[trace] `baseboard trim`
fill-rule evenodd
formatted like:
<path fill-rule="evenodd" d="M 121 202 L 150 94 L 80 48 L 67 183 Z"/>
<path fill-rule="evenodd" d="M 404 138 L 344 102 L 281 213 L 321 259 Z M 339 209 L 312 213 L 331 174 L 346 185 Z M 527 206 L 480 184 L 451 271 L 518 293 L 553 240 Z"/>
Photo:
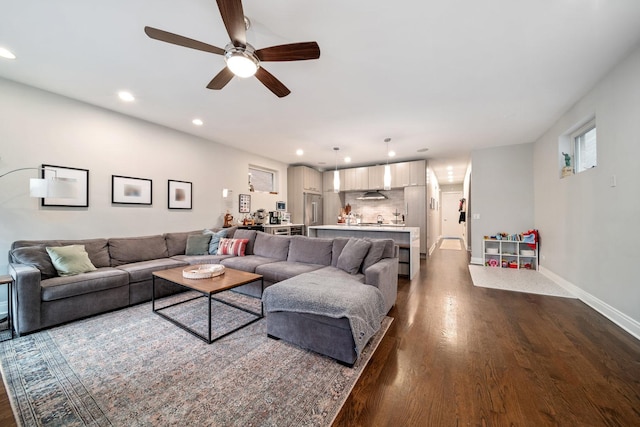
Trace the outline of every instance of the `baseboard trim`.
<path fill-rule="evenodd" d="M 629 333 L 640 341 L 640 322 L 637 321 L 601 300 L 544 267 L 539 268 L 540 273 L 556 283 L 574 295 L 579 299 Z"/>
<path fill-rule="evenodd" d="M 435 242 L 430 248 L 428 252 L 429 256 L 431 256 L 433 252 L 437 247 L 439 240 Z"/>
<path fill-rule="evenodd" d="M 470 258 L 470 263 L 472 264 L 479 265 L 483 265 L 483 258 L 473 257 Z"/>

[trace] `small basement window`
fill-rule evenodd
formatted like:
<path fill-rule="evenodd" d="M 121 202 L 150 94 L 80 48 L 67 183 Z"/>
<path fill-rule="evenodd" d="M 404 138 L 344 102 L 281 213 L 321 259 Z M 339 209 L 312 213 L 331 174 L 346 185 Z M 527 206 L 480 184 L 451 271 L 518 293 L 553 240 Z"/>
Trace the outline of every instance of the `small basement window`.
<path fill-rule="evenodd" d="M 248 171 L 248 175 L 249 191 L 266 192 L 277 192 L 277 171 L 250 165 Z"/>
<path fill-rule="evenodd" d="M 596 133 L 596 124 L 594 118 L 571 135 L 571 138 L 573 142 L 574 160 L 574 165 L 575 173 L 579 173 L 597 166 L 597 151 L 596 146 L 597 142 Z"/>

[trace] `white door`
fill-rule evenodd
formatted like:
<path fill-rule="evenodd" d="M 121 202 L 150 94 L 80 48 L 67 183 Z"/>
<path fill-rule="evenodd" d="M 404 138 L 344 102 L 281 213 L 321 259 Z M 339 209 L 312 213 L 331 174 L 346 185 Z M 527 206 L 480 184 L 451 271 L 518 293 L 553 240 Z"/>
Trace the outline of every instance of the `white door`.
<path fill-rule="evenodd" d="M 441 213 L 442 221 L 442 237 L 447 238 L 463 238 L 463 224 L 459 223 L 460 212 L 459 211 L 459 204 L 462 197 L 462 192 L 442 192 L 442 199 Z"/>

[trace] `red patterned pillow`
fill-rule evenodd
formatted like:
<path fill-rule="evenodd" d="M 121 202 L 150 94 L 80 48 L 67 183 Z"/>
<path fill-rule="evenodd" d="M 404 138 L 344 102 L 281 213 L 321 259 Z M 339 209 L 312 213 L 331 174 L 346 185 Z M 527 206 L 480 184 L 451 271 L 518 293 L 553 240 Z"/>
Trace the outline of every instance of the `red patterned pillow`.
<path fill-rule="evenodd" d="M 249 239 L 237 239 L 222 238 L 220 241 L 218 250 L 217 254 L 222 255 L 245 256 L 245 252 Z"/>

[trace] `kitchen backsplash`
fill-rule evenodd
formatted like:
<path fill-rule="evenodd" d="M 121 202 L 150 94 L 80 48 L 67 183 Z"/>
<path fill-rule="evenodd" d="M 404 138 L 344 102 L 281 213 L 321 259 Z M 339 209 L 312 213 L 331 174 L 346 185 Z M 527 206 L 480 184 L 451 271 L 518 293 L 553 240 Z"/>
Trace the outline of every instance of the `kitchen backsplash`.
<path fill-rule="evenodd" d="M 348 204 L 351 206 L 351 212 L 356 213 L 361 215 L 361 221 L 375 223 L 379 214 L 383 216 L 385 223 L 389 223 L 397 218 L 393 215 L 396 210 L 401 214 L 397 219 L 402 222 L 402 215 L 406 215 L 405 209 L 404 194 L 404 190 L 392 190 L 388 191 L 378 191 L 387 197 L 387 199 L 379 200 L 358 200 L 357 198 L 363 195 L 364 191 L 354 192 L 345 192 L 345 205 Z"/>

